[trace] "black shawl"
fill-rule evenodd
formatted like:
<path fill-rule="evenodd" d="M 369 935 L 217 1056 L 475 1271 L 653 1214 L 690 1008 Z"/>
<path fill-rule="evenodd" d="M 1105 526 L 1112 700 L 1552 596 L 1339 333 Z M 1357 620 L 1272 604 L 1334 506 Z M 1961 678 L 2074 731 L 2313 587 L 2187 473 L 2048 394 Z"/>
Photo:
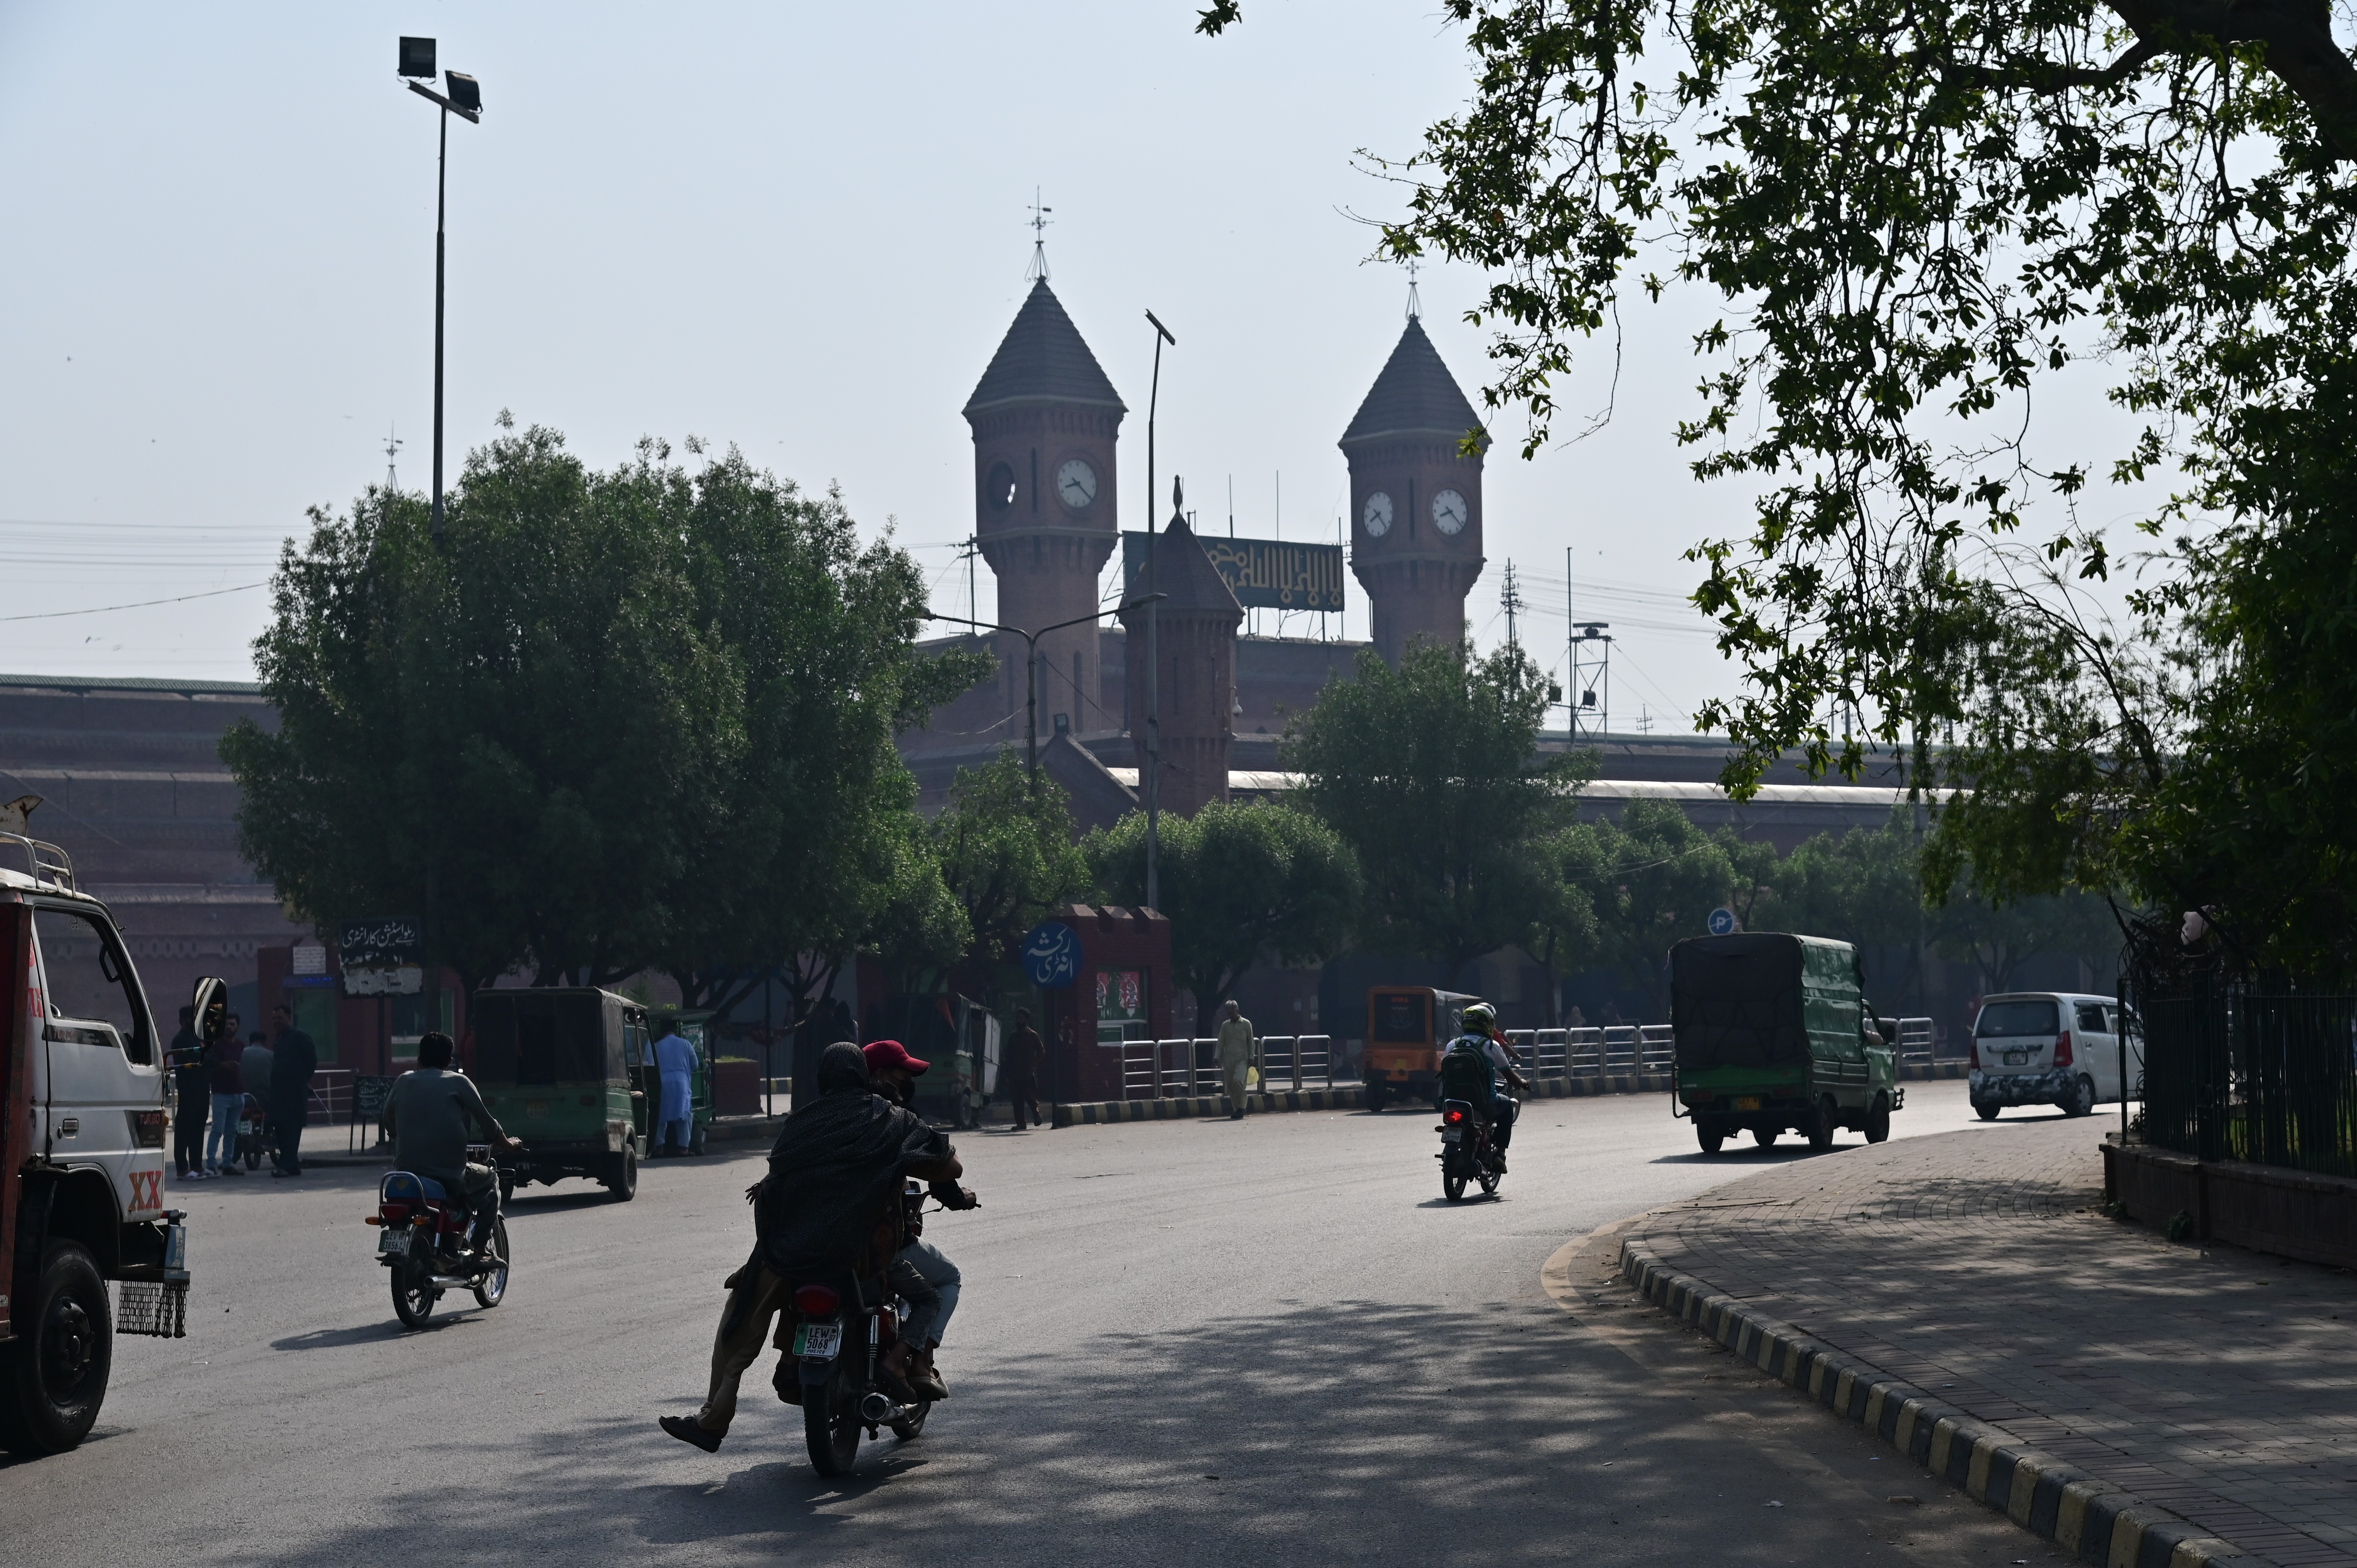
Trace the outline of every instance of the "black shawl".
<path fill-rule="evenodd" d="M 839 1043 L 823 1053 L 819 1076 L 823 1093 L 788 1117 L 770 1155 L 770 1170 L 755 1208 L 761 1255 L 772 1269 L 798 1282 L 852 1267 L 880 1221 L 895 1213 L 907 1165 L 949 1158 L 953 1150 L 947 1137 L 909 1112 L 870 1092 L 856 1047 Z"/>

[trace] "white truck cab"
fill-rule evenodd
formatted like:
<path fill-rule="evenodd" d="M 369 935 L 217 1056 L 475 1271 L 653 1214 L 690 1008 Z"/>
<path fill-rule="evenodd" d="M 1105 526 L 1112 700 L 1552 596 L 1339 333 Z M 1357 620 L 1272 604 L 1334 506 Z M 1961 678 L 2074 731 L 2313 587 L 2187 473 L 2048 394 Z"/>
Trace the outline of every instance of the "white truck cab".
<path fill-rule="evenodd" d="M 181 1211 L 167 1208 L 163 1182 L 168 1130 L 167 1052 L 116 922 L 102 902 L 79 891 L 65 852 L 26 835 L 0 831 L 0 1444 L 23 1454 L 52 1453 L 78 1444 L 94 1422 L 106 1388 L 115 1332 L 175 1337 L 184 1334 L 187 1274 Z M 107 1281 L 120 1282 L 120 1304 L 110 1303 Z"/>

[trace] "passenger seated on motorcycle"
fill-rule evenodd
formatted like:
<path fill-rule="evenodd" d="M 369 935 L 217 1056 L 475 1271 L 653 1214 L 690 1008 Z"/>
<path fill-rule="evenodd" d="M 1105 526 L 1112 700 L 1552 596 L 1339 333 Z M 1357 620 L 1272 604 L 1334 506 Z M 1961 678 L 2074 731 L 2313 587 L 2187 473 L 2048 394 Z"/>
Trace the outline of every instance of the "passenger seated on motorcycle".
<path fill-rule="evenodd" d="M 717 1449 L 733 1419 L 742 1375 L 762 1353 L 772 1320 L 791 1304 L 792 1291 L 803 1283 L 833 1283 L 883 1275 L 904 1239 L 903 1179 L 952 1182 L 963 1170 L 947 1136 L 910 1112 L 876 1095 L 860 1047 L 844 1040 L 826 1047 L 814 1075 L 816 1093 L 789 1115 L 770 1156 L 770 1173 L 746 1192 L 755 1209 L 757 1241 L 750 1258 L 725 1282 L 730 1292 L 715 1337 L 707 1397 L 696 1417 L 662 1416 L 663 1432 L 708 1452 Z"/>
<path fill-rule="evenodd" d="M 468 1249 L 479 1256 L 489 1248 L 499 1207 L 498 1174 L 493 1166 L 467 1161 L 469 1128 L 481 1128 L 487 1142 L 510 1151 L 520 1149 L 522 1142 L 505 1133 L 469 1079 L 451 1067 L 455 1045 L 448 1035 L 434 1030 L 419 1040 L 417 1069 L 396 1079 L 386 1100 L 381 1123 L 393 1144 L 393 1167 L 435 1181 L 452 1197 L 463 1200 L 471 1219 Z"/>
<path fill-rule="evenodd" d="M 1520 1073 L 1515 1054 L 1498 1033 L 1494 1010 L 1485 1004 L 1476 1003 L 1464 1009 L 1461 1034 L 1450 1046 L 1442 1061 L 1443 1093 L 1450 1093 L 1450 1057 L 1465 1064 L 1458 1069 L 1458 1078 L 1471 1078 L 1469 1057 L 1487 1069 L 1487 1087 L 1451 1096 L 1470 1101 L 1489 1129 L 1493 1164 L 1500 1172 L 1506 1170 L 1505 1155 L 1518 1112 L 1518 1103 L 1505 1092 L 1505 1088 L 1526 1089 L 1529 1081 Z"/>
<path fill-rule="evenodd" d="M 933 1359 L 960 1298 L 962 1277 L 957 1268 L 936 1246 L 921 1238 L 921 1221 L 911 1217 L 909 1238 L 894 1255 L 889 1280 L 912 1306 L 899 1340 L 883 1357 L 882 1367 L 931 1400 L 945 1399 L 949 1395 Z M 930 1063 L 914 1058 L 897 1040 L 876 1040 L 863 1048 L 876 1094 L 911 1108 L 916 1077 L 928 1070 Z M 931 1194 L 951 1210 L 978 1207 L 974 1192 L 952 1182 L 933 1182 Z"/>

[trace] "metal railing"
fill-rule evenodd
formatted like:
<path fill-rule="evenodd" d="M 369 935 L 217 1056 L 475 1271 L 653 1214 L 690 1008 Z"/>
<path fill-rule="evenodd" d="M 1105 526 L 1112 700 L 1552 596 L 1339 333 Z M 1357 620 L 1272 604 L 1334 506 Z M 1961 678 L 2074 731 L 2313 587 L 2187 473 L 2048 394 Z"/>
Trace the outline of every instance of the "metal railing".
<path fill-rule="evenodd" d="M 1122 1046 L 1122 1099 L 1126 1100 L 1206 1098 L 1222 1094 L 1224 1086 L 1214 1037 L 1125 1041 Z M 1321 1035 L 1262 1036 L 1258 1043 L 1262 1089 L 1280 1090 L 1333 1087 L 1337 1054 L 1331 1036 Z"/>
<path fill-rule="evenodd" d="M 2184 994 L 2136 997 L 2145 1043 L 2144 1133 L 2151 1143 L 2206 1160 L 2233 1159 L 2331 1175 L 2357 1176 L 2357 997 L 2197 979 Z"/>
<path fill-rule="evenodd" d="M 1897 1049 L 1900 1061 L 1914 1063 L 1929 1063 L 1932 1058 L 1934 1032 L 1932 1019 L 1926 1017 L 1900 1019 Z"/>

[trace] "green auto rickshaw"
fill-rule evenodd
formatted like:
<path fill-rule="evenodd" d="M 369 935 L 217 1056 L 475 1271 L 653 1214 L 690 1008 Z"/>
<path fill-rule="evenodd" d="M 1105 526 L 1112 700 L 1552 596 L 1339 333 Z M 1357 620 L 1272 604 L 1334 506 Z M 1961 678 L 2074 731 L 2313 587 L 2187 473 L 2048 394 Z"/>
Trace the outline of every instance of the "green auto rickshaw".
<path fill-rule="evenodd" d="M 648 1038 L 648 1008 L 595 986 L 480 990 L 472 1000 L 473 1075 L 490 1110 L 510 1134 L 524 1142 L 520 1154 L 500 1156 L 502 1196 L 520 1185 L 583 1176 L 598 1181 L 619 1201 L 633 1197 L 651 1112 L 638 1080 Z"/>

